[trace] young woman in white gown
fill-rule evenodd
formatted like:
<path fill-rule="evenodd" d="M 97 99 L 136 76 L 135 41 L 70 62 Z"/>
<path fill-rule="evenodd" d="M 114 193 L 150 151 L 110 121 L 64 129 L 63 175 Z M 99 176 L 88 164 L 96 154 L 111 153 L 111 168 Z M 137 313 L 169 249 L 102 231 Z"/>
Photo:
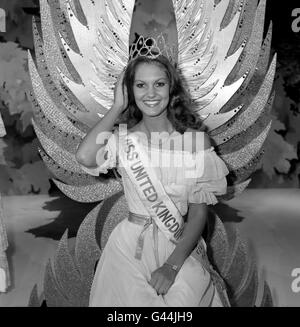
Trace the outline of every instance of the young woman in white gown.
<path fill-rule="evenodd" d="M 226 193 L 226 176 L 228 172 L 225 164 L 216 154 L 206 134 L 201 131 L 201 122 L 191 108 L 191 104 L 176 70 L 163 55 L 154 58 L 139 57 L 131 61 L 115 86 L 114 104 L 102 120 L 97 123 L 86 136 L 77 150 L 76 158 L 87 172 L 94 175 L 106 173 L 108 169 L 117 168 L 122 177 L 125 195 L 128 205 L 131 219 L 124 219 L 112 232 L 104 249 L 96 270 L 90 296 L 90 306 L 224 306 L 206 265 L 191 255 L 198 242 L 205 248 L 205 244 L 201 236 L 207 217 L 207 206 L 217 203 L 216 196 Z M 129 133 L 136 136 L 141 147 L 152 157 L 160 158 L 153 168 L 166 193 L 178 209 L 185 221 L 183 233 L 177 243 L 171 242 L 157 226 L 154 220 L 149 220 L 149 214 L 136 190 L 136 186 L 128 176 L 119 159 L 118 152 L 119 142 L 118 131 L 115 127 L 119 122 L 127 124 Z M 185 164 L 177 165 L 176 161 L 182 153 L 188 158 Z M 159 142 L 154 142 L 154 132 L 162 133 Z M 169 160 L 167 164 L 163 164 L 162 156 Z M 99 135 L 105 135 L 101 142 Z M 186 173 L 193 170 L 193 174 Z"/>

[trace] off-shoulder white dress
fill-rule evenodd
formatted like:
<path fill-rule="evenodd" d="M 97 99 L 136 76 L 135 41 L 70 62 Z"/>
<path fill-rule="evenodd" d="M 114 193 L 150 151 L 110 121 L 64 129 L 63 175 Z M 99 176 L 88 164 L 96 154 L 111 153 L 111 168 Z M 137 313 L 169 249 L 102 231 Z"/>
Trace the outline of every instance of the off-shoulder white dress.
<path fill-rule="evenodd" d="M 156 291 L 149 285 L 152 272 L 158 268 L 155 256 L 153 229 L 152 225 L 146 230 L 141 261 L 135 258 L 135 253 L 138 239 L 144 226 L 136 224 L 124 219 L 111 233 L 97 266 L 90 294 L 90 306 L 144 306 L 148 307 L 159 306 L 222 306 L 219 296 L 208 272 L 192 255 L 187 258 L 177 275 L 174 283 L 165 296 L 157 295 Z M 154 168 L 167 193 L 183 216 L 187 213 L 189 203 L 205 203 L 212 206 L 217 203 L 216 195 L 225 194 L 227 185 L 225 177 L 228 173 L 227 167 L 212 148 L 200 150 L 190 155 L 189 169 L 193 168 L 196 174 L 187 174 L 186 166 L 174 164 L 176 159 L 169 164 L 163 164 Z M 107 143 L 102 149 L 105 153 L 105 160 L 94 169 L 82 167 L 85 171 L 93 175 L 97 175 L 117 166 L 121 174 L 129 210 L 134 213 L 147 216 L 148 214 L 139 197 L 134 186 L 126 174 L 125 170 L 118 165 L 117 147 L 118 141 L 117 134 L 112 134 Z M 163 264 L 176 246 L 171 242 L 158 230 L 158 239 L 159 265 Z M 178 157 L 178 151 L 171 151 L 161 144 L 159 148 L 155 146 L 150 147 L 140 138 L 140 143 L 150 155 L 171 155 L 171 159 Z M 166 143 L 170 144 L 170 139 L 177 143 L 182 136 L 176 132 L 170 135 Z M 99 157 L 104 157 L 101 153 Z"/>

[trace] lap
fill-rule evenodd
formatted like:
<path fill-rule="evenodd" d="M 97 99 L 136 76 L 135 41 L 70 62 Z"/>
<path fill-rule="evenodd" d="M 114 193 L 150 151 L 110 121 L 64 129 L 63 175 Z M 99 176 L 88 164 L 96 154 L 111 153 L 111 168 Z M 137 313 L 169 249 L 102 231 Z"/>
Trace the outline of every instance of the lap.
<path fill-rule="evenodd" d="M 149 284 L 152 272 L 157 268 L 154 254 L 154 250 L 151 229 L 145 234 L 145 239 L 142 259 L 137 261 L 134 257 L 137 239 L 141 229 L 129 225 L 125 222 L 121 222 L 112 233 L 105 247 L 97 268 L 92 287 L 90 301 L 90 306 L 181 306 L 198 306 L 201 301 L 206 297 L 213 297 L 214 290 L 209 273 L 204 269 L 199 261 L 190 256 L 186 260 L 177 275 L 174 283 L 165 296 L 157 295 L 155 290 Z M 160 264 L 162 264 L 174 248 L 173 244 L 160 238 Z"/>

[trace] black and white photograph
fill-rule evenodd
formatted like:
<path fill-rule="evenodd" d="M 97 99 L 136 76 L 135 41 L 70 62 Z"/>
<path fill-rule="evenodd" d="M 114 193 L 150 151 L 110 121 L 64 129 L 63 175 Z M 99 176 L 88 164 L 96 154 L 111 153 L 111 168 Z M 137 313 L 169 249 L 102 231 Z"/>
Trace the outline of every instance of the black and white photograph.
<path fill-rule="evenodd" d="M 111 310 L 100 318 L 109 325 L 120 325 L 169 322 L 174 326 L 193 322 L 198 307 L 300 307 L 300 1 L 248 0 L 0 0 L 0 307 L 103 307 Z M 147 316 L 139 314 L 138 308 L 151 308 Z"/>

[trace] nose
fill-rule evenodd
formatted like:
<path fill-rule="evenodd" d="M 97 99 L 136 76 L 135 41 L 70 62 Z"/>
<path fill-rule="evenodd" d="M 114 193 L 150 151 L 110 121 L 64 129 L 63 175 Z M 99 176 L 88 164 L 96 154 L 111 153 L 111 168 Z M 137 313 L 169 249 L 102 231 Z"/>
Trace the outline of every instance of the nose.
<path fill-rule="evenodd" d="M 147 94 L 147 97 L 152 98 L 154 98 L 156 95 L 156 91 L 154 86 L 149 86 Z"/>

